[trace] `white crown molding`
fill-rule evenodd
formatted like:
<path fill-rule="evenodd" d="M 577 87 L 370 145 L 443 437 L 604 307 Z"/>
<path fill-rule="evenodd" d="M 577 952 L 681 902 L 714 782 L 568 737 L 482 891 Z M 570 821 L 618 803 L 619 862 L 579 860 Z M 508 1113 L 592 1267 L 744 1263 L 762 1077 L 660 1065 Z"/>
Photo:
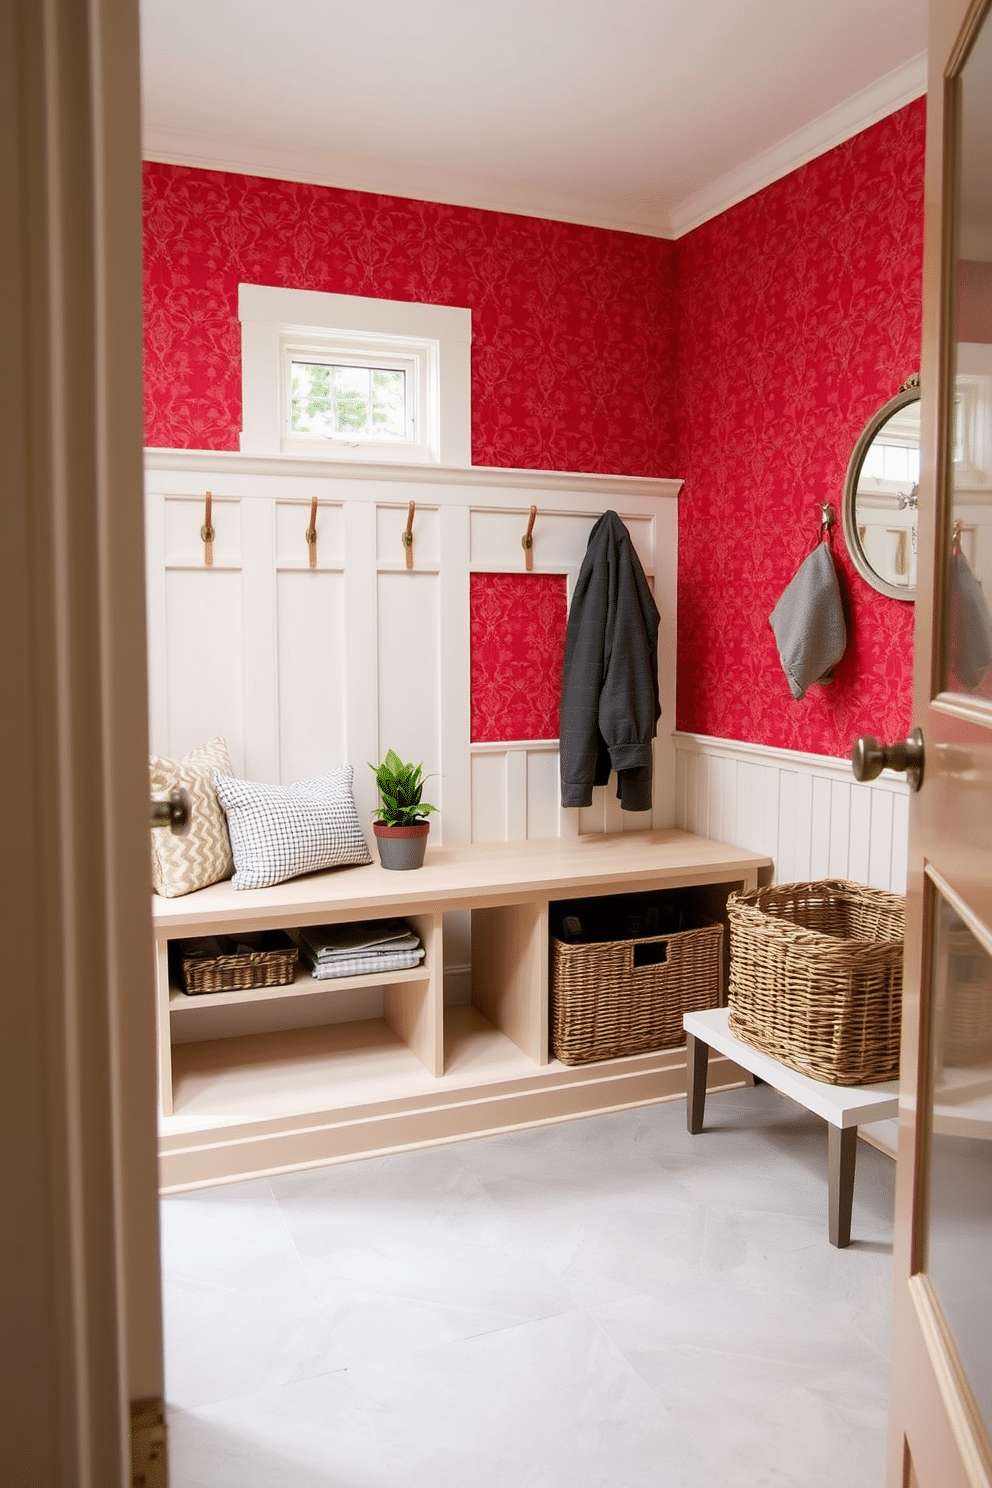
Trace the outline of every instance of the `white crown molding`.
<path fill-rule="evenodd" d="M 529 216 L 667 239 L 676 239 L 926 93 L 926 53 L 921 54 L 668 210 L 619 204 L 557 191 L 554 187 L 460 173 L 427 166 L 321 151 L 218 135 L 146 127 L 143 139 L 143 158 L 155 162 L 231 172 Z"/>
<path fill-rule="evenodd" d="M 662 238 L 672 237 L 666 209 L 644 212 L 628 211 L 602 200 L 563 193 L 550 186 L 460 173 L 438 168 L 323 151 L 313 151 L 248 139 L 146 127 L 143 133 L 143 157 L 148 161 L 251 175 L 535 217 Z"/>
<path fill-rule="evenodd" d="M 678 238 L 891 114 L 927 92 L 927 56 L 925 51 L 768 149 L 673 207 L 670 213 L 670 236 Z"/>

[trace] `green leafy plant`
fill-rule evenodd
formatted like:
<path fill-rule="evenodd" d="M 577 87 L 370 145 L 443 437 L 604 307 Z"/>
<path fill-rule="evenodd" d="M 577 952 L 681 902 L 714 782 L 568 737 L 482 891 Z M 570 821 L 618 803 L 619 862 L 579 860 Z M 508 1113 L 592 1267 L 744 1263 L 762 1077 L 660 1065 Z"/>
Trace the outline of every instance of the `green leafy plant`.
<path fill-rule="evenodd" d="M 421 796 L 426 777 L 422 774 L 422 764 L 415 765 L 402 762 L 394 751 L 389 750 L 384 761 L 377 766 L 369 763 L 375 774 L 381 804 L 374 814 L 376 820 L 388 826 L 409 826 L 421 821 L 439 808 L 422 801 Z"/>

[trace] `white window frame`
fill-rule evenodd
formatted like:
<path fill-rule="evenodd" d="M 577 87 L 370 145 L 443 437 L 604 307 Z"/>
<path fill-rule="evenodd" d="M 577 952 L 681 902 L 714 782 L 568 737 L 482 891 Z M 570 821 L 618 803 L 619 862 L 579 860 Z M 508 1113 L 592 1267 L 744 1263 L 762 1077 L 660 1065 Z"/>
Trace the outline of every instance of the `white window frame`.
<path fill-rule="evenodd" d="M 242 342 L 243 422 L 240 445 L 244 453 L 392 463 L 434 463 L 457 466 L 471 466 L 471 310 L 465 309 L 245 284 L 238 285 Z M 413 437 L 407 441 L 297 435 L 290 430 L 289 360 L 302 357 L 361 365 L 375 362 L 400 363 L 412 370 Z"/>

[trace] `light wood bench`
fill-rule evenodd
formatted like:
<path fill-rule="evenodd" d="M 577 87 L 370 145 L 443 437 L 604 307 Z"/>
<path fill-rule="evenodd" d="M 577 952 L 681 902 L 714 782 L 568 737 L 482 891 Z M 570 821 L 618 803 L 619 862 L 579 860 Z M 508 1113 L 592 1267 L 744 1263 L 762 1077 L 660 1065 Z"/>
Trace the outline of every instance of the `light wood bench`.
<path fill-rule="evenodd" d="M 556 900 L 693 887 L 704 910 L 719 917 L 733 887 L 754 887 L 770 865 L 767 858 L 674 829 L 430 849 L 423 869 L 390 873 L 376 864 L 310 876 L 263 890 L 236 891 L 226 882 L 178 899 L 152 899 L 157 961 L 162 1185 L 169 1189 L 246 1177 L 680 1096 L 685 1087 L 685 1051 L 668 1050 L 580 1067 L 565 1067 L 551 1057 L 548 1045 L 548 910 Z M 321 983 L 302 968 L 294 985 L 191 997 L 169 982 L 169 942 L 183 937 L 386 917 L 403 916 L 418 930 L 427 952 L 416 969 Z M 471 1005 L 445 1006 L 443 982 L 444 914 L 469 910 L 472 929 Z M 382 991 L 375 1015 L 342 1020 L 341 1008 Z M 739 1073 L 721 1065 L 713 1078 L 739 1081 Z"/>

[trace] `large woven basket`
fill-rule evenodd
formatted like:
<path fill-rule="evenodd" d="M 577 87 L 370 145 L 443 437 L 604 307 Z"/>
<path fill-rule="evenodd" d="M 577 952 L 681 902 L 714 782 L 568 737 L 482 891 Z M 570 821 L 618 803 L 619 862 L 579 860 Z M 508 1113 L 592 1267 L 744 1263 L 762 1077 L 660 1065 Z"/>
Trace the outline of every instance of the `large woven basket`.
<path fill-rule="evenodd" d="M 277 930 L 248 933 L 237 936 L 216 936 L 181 942 L 180 958 L 184 990 L 190 995 L 288 985 L 295 980 L 298 963 L 298 949 L 285 932 Z"/>
<path fill-rule="evenodd" d="M 781 885 L 730 894 L 727 907 L 730 930 L 729 1028 L 735 1035 L 805 1075 L 836 1085 L 857 1085 L 896 1078 L 899 1067 L 904 919 L 904 900 L 900 896 L 849 882 L 835 880 Z"/>
<path fill-rule="evenodd" d="M 553 1055 L 565 1064 L 574 1065 L 680 1045 L 686 1040 L 681 1021 L 685 1012 L 718 1006 L 721 991 L 723 925 L 705 920 L 695 927 L 663 936 L 573 944 L 551 937 L 551 1034 Z"/>

